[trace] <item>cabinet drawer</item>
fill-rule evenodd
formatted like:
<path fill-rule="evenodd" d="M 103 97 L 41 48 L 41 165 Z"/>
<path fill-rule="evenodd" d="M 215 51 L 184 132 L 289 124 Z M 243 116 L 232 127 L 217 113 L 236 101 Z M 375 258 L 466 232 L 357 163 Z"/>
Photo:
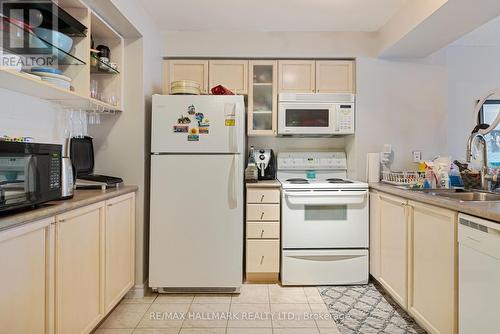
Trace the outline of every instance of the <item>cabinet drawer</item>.
<path fill-rule="evenodd" d="M 277 222 L 266 222 L 262 223 L 250 222 L 247 225 L 247 233 L 246 231 L 247 238 L 254 239 L 263 239 L 280 238 L 280 224 Z"/>
<path fill-rule="evenodd" d="M 259 188 L 257 189 L 248 189 L 247 192 L 247 202 L 250 203 L 280 203 L 280 190 L 278 189 L 267 189 Z"/>
<path fill-rule="evenodd" d="M 247 272 L 256 273 L 256 272 L 267 273 L 279 272 L 279 240 L 247 240 L 247 255 L 246 268 Z"/>
<path fill-rule="evenodd" d="M 280 204 L 247 204 L 247 221 L 279 221 L 280 217 Z"/>

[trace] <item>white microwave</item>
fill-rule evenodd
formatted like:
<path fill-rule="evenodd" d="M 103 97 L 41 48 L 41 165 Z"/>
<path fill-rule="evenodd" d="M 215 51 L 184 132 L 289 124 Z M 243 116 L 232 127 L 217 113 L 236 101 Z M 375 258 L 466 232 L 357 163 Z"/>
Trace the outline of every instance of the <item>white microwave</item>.
<path fill-rule="evenodd" d="M 355 94 L 328 94 L 324 93 L 320 94 L 302 93 L 286 93 L 279 94 L 278 115 L 278 135 L 311 135 L 326 136 L 354 134 L 355 124 Z"/>

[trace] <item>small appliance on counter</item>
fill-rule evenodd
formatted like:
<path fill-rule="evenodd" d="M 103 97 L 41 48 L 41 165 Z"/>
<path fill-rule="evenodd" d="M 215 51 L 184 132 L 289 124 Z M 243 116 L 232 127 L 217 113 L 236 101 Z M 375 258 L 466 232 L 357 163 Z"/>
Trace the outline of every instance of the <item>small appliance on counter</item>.
<path fill-rule="evenodd" d="M 75 175 L 72 163 L 69 157 L 69 153 L 70 139 L 67 139 L 65 145 L 63 155 L 61 159 L 61 199 L 69 199 L 73 197 L 74 191 L 75 179 Z"/>
<path fill-rule="evenodd" d="M 61 145 L 19 142 L 14 142 L 0 141 L 0 213 L 4 213 L 9 211 L 36 206 L 46 202 L 59 199 L 62 193 L 61 182 L 61 153 L 62 149 Z"/>
<path fill-rule="evenodd" d="M 254 160 L 256 163 L 258 170 L 258 180 L 275 180 L 276 176 L 275 157 L 272 149 L 256 149 L 253 151 L 254 156 Z"/>
<path fill-rule="evenodd" d="M 118 177 L 94 174 L 94 155 L 93 142 L 91 137 L 86 136 L 81 138 L 71 138 L 70 145 L 70 156 L 76 176 L 76 188 L 102 188 L 116 186 L 120 185 L 124 180 Z"/>

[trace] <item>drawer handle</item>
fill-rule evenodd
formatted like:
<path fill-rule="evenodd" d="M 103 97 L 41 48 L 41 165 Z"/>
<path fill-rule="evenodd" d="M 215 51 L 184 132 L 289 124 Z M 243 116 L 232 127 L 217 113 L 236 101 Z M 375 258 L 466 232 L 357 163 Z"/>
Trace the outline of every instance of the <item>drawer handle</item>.
<path fill-rule="evenodd" d="M 261 236 L 259 237 L 263 238 L 264 230 L 263 228 L 261 231 Z"/>
<path fill-rule="evenodd" d="M 264 214 L 264 212 L 262 212 L 260 218 L 262 221 Z"/>
<path fill-rule="evenodd" d="M 265 195 L 262 195 L 261 198 L 261 202 L 263 202 Z"/>
<path fill-rule="evenodd" d="M 260 264 L 262 265 L 264 260 L 264 256 L 262 256 L 261 259 Z"/>

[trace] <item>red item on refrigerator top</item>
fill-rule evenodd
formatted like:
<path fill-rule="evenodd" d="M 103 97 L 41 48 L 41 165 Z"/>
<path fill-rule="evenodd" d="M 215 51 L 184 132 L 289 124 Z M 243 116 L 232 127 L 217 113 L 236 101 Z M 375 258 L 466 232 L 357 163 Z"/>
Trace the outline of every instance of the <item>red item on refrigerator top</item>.
<path fill-rule="evenodd" d="M 234 93 L 225 87 L 221 85 L 217 85 L 211 89 L 212 94 L 215 95 L 235 95 Z"/>

